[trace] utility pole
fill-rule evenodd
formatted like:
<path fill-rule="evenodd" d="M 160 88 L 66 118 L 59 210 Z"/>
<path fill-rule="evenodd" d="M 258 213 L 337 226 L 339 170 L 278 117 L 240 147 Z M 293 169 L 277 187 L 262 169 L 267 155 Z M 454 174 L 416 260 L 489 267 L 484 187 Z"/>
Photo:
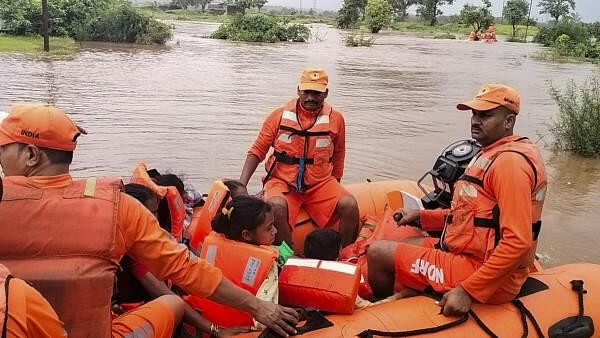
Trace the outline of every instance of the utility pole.
<path fill-rule="evenodd" d="M 527 43 L 528 28 L 530 21 L 530 17 L 531 13 L 532 5 L 533 0 L 531 0 L 530 3 L 528 16 L 526 26 L 525 43 L 526 41 Z"/>
<path fill-rule="evenodd" d="M 317 0 L 313 0 L 313 10 L 317 11 L 316 10 L 317 4 Z"/>
<path fill-rule="evenodd" d="M 302 13 L 302 0 L 298 1 L 300 2 L 300 8 L 299 12 Z"/>
<path fill-rule="evenodd" d="M 44 43 L 44 50 L 45 52 L 49 52 L 49 30 L 48 23 L 49 19 L 48 6 L 48 0 L 42 0 L 42 31 Z"/>
<path fill-rule="evenodd" d="M 505 1 L 507 0 L 503 0 L 503 2 L 501 14 L 501 24 L 503 24 L 504 13 Z"/>

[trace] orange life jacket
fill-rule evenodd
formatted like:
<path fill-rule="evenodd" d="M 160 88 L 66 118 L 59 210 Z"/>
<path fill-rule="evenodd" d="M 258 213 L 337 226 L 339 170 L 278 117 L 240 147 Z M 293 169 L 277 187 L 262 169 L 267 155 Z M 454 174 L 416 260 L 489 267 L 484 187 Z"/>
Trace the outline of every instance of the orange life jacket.
<path fill-rule="evenodd" d="M 258 246 L 227 239 L 221 234 L 212 232 L 205 238 L 200 257 L 222 270 L 224 276 L 236 285 L 256 295 L 263 282 L 267 277 L 272 267 L 277 261 L 278 253 L 276 249 L 268 246 Z M 251 314 L 206 299 L 193 296 L 186 296 L 185 300 L 192 306 L 202 311 L 204 317 L 216 324 L 224 327 L 243 326 L 251 326 L 253 322 Z"/>
<path fill-rule="evenodd" d="M 535 251 L 535 246 L 541 227 L 541 216 L 547 184 L 547 179 L 542 158 L 534 144 L 526 138 L 514 135 L 509 137 L 506 141 L 490 149 L 484 150 L 472 160 L 455 186 L 453 204 L 441 240 L 442 248 L 456 254 L 465 254 L 476 258 L 483 262 L 490 256 L 501 237 L 499 220 L 501 212 L 494 197 L 493 193 L 484 189 L 484 183 L 486 172 L 494 162 L 502 153 L 509 152 L 520 154 L 531 167 L 535 181 L 531 191 L 532 217 L 532 227 L 534 247 L 522 266 L 527 267 L 532 263 Z M 509 168 L 505 170 L 513 170 Z"/>
<path fill-rule="evenodd" d="M 190 244 L 193 249 L 199 250 L 205 238 L 210 232 L 212 228 L 211 222 L 224 207 L 229 200 L 230 193 L 226 185 L 221 180 L 217 180 L 211 184 L 205 203 L 200 209 L 194 211 L 190 225 L 188 229 L 191 236 Z"/>
<path fill-rule="evenodd" d="M 186 210 L 183 200 L 176 187 L 172 186 L 159 186 L 150 178 L 147 172 L 147 166 L 143 163 L 139 163 L 135 168 L 130 180 L 130 183 L 134 183 L 143 185 L 151 189 L 155 194 L 161 198 L 166 198 L 171 220 L 171 236 L 172 234 L 179 243 L 182 239 Z"/>
<path fill-rule="evenodd" d="M 32 284 L 50 303 L 64 323 L 70 337 L 111 337 L 110 301 L 113 289 L 115 275 L 120 263 L 111 257 L 111 251 L 114 246 L 118 205 L 122 184 L 119 179 L 91 179 L 75 181 L 68 187 L 39 189 L 29 184 L 26 177 L 5 177 L 4 182 L 4 194 L 0 209 L 0 260 L 17 276 Z"/>
<path fill-rule="evenodd" d="M 0 337 L 6 337 L 6 319 L 8 316 L 8 300 L 9 282 L 12 277 L 8 269 L 4 265 L 0 264 Z"/>
<path fill-rule="evenodd" d="M 278 133 L 273 145 L 274 151 L 266 163 L 267 179 L 272 176 L 283 180 L 300 191 L 304 191 L 311 186 L 331 176 L 333 171 L 332 163 L 334 148 L 330 125 L 330 118 L 333 108 L 325 102 L 321 111 L 311 126 L 301 126 L 297 115 L 299 102 L 297 98 L 288 102 L 281 109 L 281 115 Z"/>
<path fill-rule="evenodd" d="M 360 271 L 356 265 L 350 263 L 331 261 L 324 261 L 312 259 L 290 258 L 283 267 L 279 277 L 279 300 L 281 304 L 296 307 L 313 307 L 323 311 L 348 314 L 353 312 L 361 275 Z"/>

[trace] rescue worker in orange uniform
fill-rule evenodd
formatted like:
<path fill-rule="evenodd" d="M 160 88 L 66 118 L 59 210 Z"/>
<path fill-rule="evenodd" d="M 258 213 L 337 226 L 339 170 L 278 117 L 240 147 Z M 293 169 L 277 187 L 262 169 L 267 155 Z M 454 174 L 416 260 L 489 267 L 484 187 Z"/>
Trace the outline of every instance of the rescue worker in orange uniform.
<path fill-rule="evenodd" d="M 404 225 L 419 222 L 424 231 L 443 231 L 441 238 L 416 238 L 400 243 L 381 241 L 373 243 L 368 251 L 369 281 L 376 296 L 385 297 L 396 291 L 406 296 L 430 287 L 437 292 L 445 293 L 440 303 L 444 315 L 456 315 L 465 313 L 470 309 L 472 301 L 495 304 L 508 302 L 515 298 L 529 274 L 529 266 L 533 263 L 537 240 L 541 225 L 540 217 L 545 196 L 547 179 L 543 161 L 536 146 L 526 138 L 513 133 L 514 124 L 520 109 L 520 97 L 514 89 L 504 85 L 486 84 L 474 99 L 457 105 L 458 110 L 472 110 L 471 129 L 472 137 L 482 145 L 482 151 L 472 160 L 455 186 L 451 209 L 421 210 L 400 209 L 403 217 L 397 224 Z"/>
<path fill-rule="evenodd" d="M 61 337 L 66 336 L 66 332 L 62 323 L 50 305 L 39 292 L 22 280 L 12 276 L 9 271 L 4 265 L 0 264 L 0 337 L 15 337 L 19 338 L 32 337 Z M 2 179 L 0 177 L 0 203 L 3 195 Z"/>
<path fill-rule="evenodd" d="M 326 227 L 335 213 L 340 219 L 339 230 L 343 246 L 353 243 L 359 224 L 359 214 L 357 201 L 340 184 L 343 175 L 345 154 L 345 124 L 343 114 L 324 101 L 328 95 L 328 74 L 322 69 L 309 68 L 302 73 L 297 91 L 298 97 L 275 109 L 265 120 L 256 140 L 249 150 L 243 168 L 240 180 L 246 186 L 259 163 L 263 161 L 272 146 L 274 151 L 265 164 L 267 175 L 263 181 L 265 198 L 274 207 L 276 225 L 278 230 L 278 241 L 283 240 L 293 247 L 291 231 L 301 207 L 305 209 L 315 223 L 321 227 Z"/>
<path fill-rule="evenodd" d="M 170 279 L 187 292 L 250 312 L 257 320 L 283 334 L 296 332 L 293 326 L 297 321 L 297 313 L 293 310 L 262 301 L 223 278 L 221 271 L 177 244 L 159 225 L 155 217 L 138 201 L 122 192 L 122 182 L 116 179 L 96 179 L 74 180 L 69 171 L 78 137 L 83 131 L 62 111 L 51 105 L 39 104 L 18 104 L 12 106 L 9 115 L 0 122 L 0 163 L 5 174 L 3 203 L 0 204 L 0 263 L 5 265 L 16 275 L 26 280 L 39 290 L 54 308 L 64 322 L 69 337 L 120 337 L 134 335 L 138 337 L 171 337 L 174 326 L 182 315 L 183 303 L 178 296 L 165 296 L 126 313 L 111 322 L 110 309 L 115 273 L 124 254 L 144 265 L 160 280 Z"/>

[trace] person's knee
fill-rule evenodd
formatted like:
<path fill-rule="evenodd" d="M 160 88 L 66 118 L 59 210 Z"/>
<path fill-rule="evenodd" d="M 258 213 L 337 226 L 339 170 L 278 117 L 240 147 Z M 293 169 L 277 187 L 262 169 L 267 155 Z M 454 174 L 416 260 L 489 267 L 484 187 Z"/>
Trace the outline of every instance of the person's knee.
<path fill-rule="evenodd" d="M 165 295 L 155 299 L 168 306 L 171 311 L 174 313 L 175 323 L 179 322 L 183 316 L 185 303 L 180 296 L 173 295 Z"/>
<path fill-rule="evenodd" d="M 336 211 L 340 214 L 348 214 L 354 212 L 358 213 L 358 203 L 354 196 L 350 195 L 346 195 L 342 197 L 341 197 L 337 204 Z"/>
<path fill-rule="evenodd" d="M 369 270 L 373 269 L 382 270 L 392 270 L 394 267 L 394 261 L 396 249 L 398 243 L 391 241 L 380 240 L 372 243 L 367 250 L 367 258 Z"/>

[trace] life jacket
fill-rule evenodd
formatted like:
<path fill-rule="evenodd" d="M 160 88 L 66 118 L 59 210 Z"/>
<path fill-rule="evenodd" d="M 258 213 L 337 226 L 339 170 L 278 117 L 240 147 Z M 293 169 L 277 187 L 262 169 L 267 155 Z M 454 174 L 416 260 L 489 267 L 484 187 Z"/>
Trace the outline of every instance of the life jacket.
<path fill-rule="evenodd" d="M 194 249 L 199 251 L 202 244 L 207 235 L 211 232 L 212 228 L 211 222 L 216 217 L 217 213 L 220 213 L 230 199 L 230 193 L 226 185 L 220 180 L 216 180 L 211 185 L 204 205 L 199 209 L 194 209 L 194 214 L 188 230 L 191 236 L 190 242 L 190 246 Z"/>
<path fill-rule="evenodd" d="M 492 192 L 485 190 L 484 183 L 487 172 L 496 159 L 503 153 L 510 152 L 519 154 L 526 160 L 534 175 L 534 184 L 531 191 L 532 219 L 532 229 L 534 246 L 521 267 L 526 268 L 533 262 L 536 244 L 541 227 L 541 214 L 546 192 L 547 180 L 544 165 L 538 150 L 528 139 L 514 135 L 508 137 L 501 143 L 489 149 L 485 149 L 472 160 L 461 177 L 456 184 L 454 192 L 454 199 L 441 240 L 442 248 L 456 254 L 468 255 L 477 259 L 481 262 L 487 260 L 499 242 L 501 237 L 499 220 L 502 212 L 499 208 Z M 508 168 L 504 170 L 513 170 L 513 168 Z"/>
<path fill-rule="evenodd" d="M 290 101 L 280 108 L 281 112 L 280 122 L 277 135 L 273 145 L 274 151 L 266 163 L 267 176 L 265 181 L 272 176 L 283 180 L 300 192 L 305 190 L 331 176 L 333 171 L 332 163 L 334 148 L 330 124 L 330 117 L 334 109 L 325 102 L 321 111 L 311 126 L 301 126 L 297 115 L 299 100 L 295 99 Z"/>
<path fill-rule="evenodd" d="M 0 263 L 0 337 L 6 337 L 6 323 L 8 315 L 8 310 L 9 282 L 12 277 L 8 269 Z"/>
<path fill-rule="evenodd" d="M 279 276 L 279 300 L 281 304 L 293 307 L 311 307 L 328 312 L 349 314 L 353 312 L 355 302 L 361 277 L 360 271 L 356 265 L 350 263 L 297 258 L 290 258 L 283 267 Z"/>
<path fill-rule="evenodd" d="M 120 263 L 111 257 L 111 251 L 114 246 L 119 198 L 122 186 L 120 179 L 98 179 L 76 180 L 68 187 L 39 189 L 31 185 L 26 177 L 5 177 L 4 182 L 4 194 L 0 209 L 0 255 L 2 263 L 6 265 L 14 275 L 27 281 L 47 299 L 64 323 L 70 337 L 111 337 L 110 301 L 112 294 L 115 275 Z"/>
<path fill-rule="evenodd" d="M 360 222 L 362 223 L 357 240 L 353 243 L 343 248 L 340 257 L 341 261 L 349 262 L 357 265 L 361 273 L 361 277 L 358 294 L 365 299 L 370 299 L 372 296 L 372 291 L 368 282 L 367 251 L 370 245 L 377 240 L 390 240 L 398 242 L 410 237 L 418 237 L 423 235 L 420 230 L 411 226 L 398 226 L 393 217 L 395 208 L 387 208 L 382 216 L 374 216 L 368 215 Z"/>
<path fill-rule="evenodd" d="M 166 198 L 171 220 L 171 235 L 179 242 L 181 242 L 183 233 L 184 224 L 186 213 L 184 202 L 176 187 L 172 186 L 159 186 L 151 179 L 147 172 L 147 166 L 142 162 L 136 166 L 129 182 L 143 185 L 151 189 L 158 196 L 162 199 Z"/>
<path fill-rule="evenodd" d="M 263 282 L 267 277 L 273 265 L 277 263 L 278 254 L 276 249 L 268 246 L 258 246 L 228 239 L 219 233 L 211 232 L 205 239 L 200 256 L 207 261 L 220 269 L 225 277 L 233 283 L 254 295 L 256 295 Z M 216 324 L 223 327 L 244 326 L 252 326 L 253 322 L 252 314 L 216 303 L 205 298 L 200 298 L 193 296 L 187 296 L 183 298 L 193 307 L 202 311 L 204 317 Z"/>

